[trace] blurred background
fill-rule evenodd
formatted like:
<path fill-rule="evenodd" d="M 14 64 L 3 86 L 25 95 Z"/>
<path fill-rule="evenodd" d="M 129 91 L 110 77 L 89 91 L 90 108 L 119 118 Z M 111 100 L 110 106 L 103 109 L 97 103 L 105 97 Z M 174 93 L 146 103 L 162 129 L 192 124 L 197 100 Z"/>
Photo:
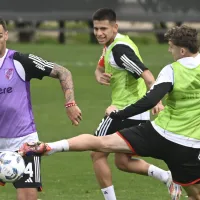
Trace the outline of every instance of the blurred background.
<path fill-rule="evenodd" d="M 10 31 L 16 37 L 11 37 L 10 40 L 23 42 L 40 41 L 46 37 L 50 40 L 57 39 L 59 43 L 71 42 L 72 39 L 78 40 L 86 36 L 90 37 L 85 42 L 95 43 L 96 41 L 92 33 L 92 24 L 91 17 L 95 10 L 102 7 L 110 7 L 116 11 L 120 27 L 120 32 L 128 32 L 132 35 L 136 35 L 139 33 L 154 33 L 155 38 L 159 43 L 163 43 L 163 34 L 169 26 L 180 25 L 183 23 L 189 23 L 199 28 L 200 5 L 200 1 L 196 0 L 100 0 L 102 1 L 94 0 L 75 0 L 71 1 L 65 0 L 41 0 L 36 0 L 32 1 L 28 0 L 20 0 L 16 1 L 12 0 L 1 0 L 0 14 L 5 20 L 6 18 Z"/>
<path fill-rule="evenodd" d="M 72 72 L 75 88 L 75 94 L 76 100 L 83 113 L 83 120 L 78 127 L 72 126 L 66 115 L 64 105 L 64 98 L 58 81 L 47 77 L 43 81 L 37 80 L 32 80 L 31 85 L 33 109 L 38 132 L 41 140 L 46 141 L 53 141 L 78 135 L 82 133 L 89 133 L 93 134 L 104 115 L 105 110 L 110 104 L 110 88 L 96 83 L 94 73 L 97 63 L 102 52 L 102 46 L 98 45 L 93 35 L 91 16 L 98 8 L 109 7 L 115 10 L 117 14 L 119 26 L 119 32 L 129 35 L 138 46 L 142 57 L 146 66 L 152 71 L 155 77 L 163 67 L 173 61 L 171 56 L 167 51 L 168 47 L 163 36 L 167 29 L 175 25 L 187 24 L 200 30 L 200 0 L 81 0 L 36 0 L 32 1 L 28 0 L 0 0 L 0 15 L 8 22 L 9 36 L 8 47 L 24 53 L 31 53 L 66 67 Z M 43 158 L 42 166 L 43 191 L 39 196 L 39 200 L 104 200 L 95 178 L 89 153 L 88 151 L 83 153 L 62 153 Z M 109 160 L 113 173 L 113 182 L 115 187 L 118 200 L 169 200 L 167 189 L 161 182 L 148 177 L 121 172 L 114 166 L 113 157 L 112 155 Z M 15 199 L 15 190 L 10 183 L 4 187 L 0 187 L 0 200 L 11 200 Z M 144 158 L 149 162 L 160 167 L 167 169 L 166 165 L 161 161 L 148 158 Z M 186 199 L 184 195 L 181 199 Z"/>

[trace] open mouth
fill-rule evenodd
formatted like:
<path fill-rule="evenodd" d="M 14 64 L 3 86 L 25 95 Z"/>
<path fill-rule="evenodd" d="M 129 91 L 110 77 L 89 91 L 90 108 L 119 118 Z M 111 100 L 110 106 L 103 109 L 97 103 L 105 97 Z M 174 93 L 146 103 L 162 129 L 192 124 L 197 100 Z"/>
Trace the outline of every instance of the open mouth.
<path fill-rule="evenodd" d="M 101 42 L 105 42 L 105 38 L 98 38 L 98 41 Z"/>

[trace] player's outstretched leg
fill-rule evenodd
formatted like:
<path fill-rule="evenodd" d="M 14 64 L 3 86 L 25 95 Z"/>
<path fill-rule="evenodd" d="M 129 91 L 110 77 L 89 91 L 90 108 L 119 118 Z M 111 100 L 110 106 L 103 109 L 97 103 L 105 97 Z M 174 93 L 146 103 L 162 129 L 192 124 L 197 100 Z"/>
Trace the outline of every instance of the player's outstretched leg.
<path fill-rule="evenodd" d="M 19 153 L 22 155 L 29 155 L 34 154 L 45 155 L 49 155 L 57 152 L 68 151 L 97 151 L 111 153 L 115 152 L 118 153 L 132 153 L 131 149 L 128 145 L 117 133 L 110 135 L 102 137 L 98 137 L 88 134 L 84 134 L 65 140 L 63 140 L 51 143 L 42 143 L 44 142 L 30 144 L 26 143 L 20 148 Z M 178 200 L 179 198 L 180 185 L 174 184 L 172 180 L 173 185 L 172 183 L 171 187 L 169 183 L 169 187 L 170 189 L 175 192 L 170 192 L 170 193 L 172 200 Z"/>
<path fill-rule="evenodd" d="M 114 134 L 102 137 L 98 137 L 88 134 L 84 134 L 65 140 L 63 140 L 51 143 L 45 143 L 41 142 L 33 143 L 26 143 L 20 148 L 19 153 L 23 155 L 37 154 L 42 155 L 49 155 L 57 152 L 68 151 L 96 151 L 112 153 L 113 152 L 118 152 L 131 153 L 131 150 L 124 140 L 120 138 L 117 134 Z"/>

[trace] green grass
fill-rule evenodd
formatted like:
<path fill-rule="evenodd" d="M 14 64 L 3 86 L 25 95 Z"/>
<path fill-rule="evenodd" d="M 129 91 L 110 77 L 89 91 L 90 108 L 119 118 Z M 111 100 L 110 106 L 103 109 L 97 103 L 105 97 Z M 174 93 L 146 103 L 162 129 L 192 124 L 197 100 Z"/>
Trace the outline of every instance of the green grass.
<path fill-rule="evenodd" d="M 58 140 L 71 137 L 83 133 L 93 133 L 104 114 L 105 109 L 110 103 L 110 91 L 108 87 L 102 86 L 97 84 L 94 77 L 94 72 L 98 58 L 101 53 L 101 47 L 97 45 L 45 45 L 33 44 L 29 45 L 13 44 L 9 44 L 9 48 L 16 49 L 20 51 L 33 53 L 47 59 L 61 64 L 70 69 L 72 72 L 74 80 L 76 101 L 82 110 L 83 116 L 83 122 L 77 127 L 72 126 L 65 113 L 64 100 L 58 81 L 50 78 L 46 78 L 42 81 L 36 80 L 32 80 L 32 102 L 39 135 L 41 140 L 48 141 Z M 96 182 L 89 154 L 88 151 L 83 153 L 64 153 L 56 154 L 50 157 L 44 157 L 42 163 L 43 192 L 39 194 L 39 199 L 46 200 L 102 200 L 103 197 Z M 113 163 L 113 156 L 110 156 L 110 162 L 113 174 L 113 183 L 114 183 L 118 200 L 170 200 L 167 191 L 164 185 L 158 181 L 148 177 L 125 173 L 116 169 Z M 154 75 L 157 75 L 161 68 L 172 61 L 171 56 L 168 54 L 166 45 L 139 45 L 140 51 L 146 65 L 153 71 Z M 0 200 L 11 200 L 15 199 L 15 190 L 10 183 L 4 187 L 0 187 Z M 146 160 L 160 167 L 167 169 L 165 164 L 161 161 L 148 158 Z"/>

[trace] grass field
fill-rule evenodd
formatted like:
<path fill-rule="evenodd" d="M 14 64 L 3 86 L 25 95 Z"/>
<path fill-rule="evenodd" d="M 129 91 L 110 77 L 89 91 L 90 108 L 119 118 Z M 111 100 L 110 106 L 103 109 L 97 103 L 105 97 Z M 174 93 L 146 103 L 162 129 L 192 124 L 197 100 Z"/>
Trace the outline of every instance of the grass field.
<path fill-rule="evenodd" d="M 56 62 L 70 69 L 73 75 L 74 80 L 76 101 L 82 110 L 83 116 L 83 120 L 79 127 L 73 127 L 65 114 L 63 95 L 60 88 L 59 82 L 53 79 L 46 78 L 42 81 L 36 80 L 32 80 L 32 102 L 39 135 L 41 140 L 48 141 L 52 141 L 70 137 L 83 133 L 93 133 L 104 114 L 105 109 L 110 103 L 110 91 L 108 87 L 102 86 L 97 84 L 94 77 L 94 71 L 101 52 L 101 47 L 97 45 L 45 45 L 33 44 L 29 45 L 15 44 L 9 44 L 8 47 L 24 52 L 30 52 L 52 61 Z M 103 200 L 103 197 L 96 182 L 89 154 L 89 151 L 82 153 L 64 153 L 56 154 L 50 157 L 44 157 L 42 163 L 43 192 L 39 194 L 39 199 L 46 200 Z M 165 186 L 158 181 L 148 177 L 125 173 L 116 169 L 113 163 L 113 157 L 110 155 L 110 162 L 113 173 L 113 180 L 115 187 L 118 200 L 170 200 Z M 140 51 L 145 63 L 153 72 L 156 77 L 161 68 L 172 61 L 171 55 L 167 52 L 167 45 L 158 45 L 139 45 Z M 15 199 L 15 189 L 8 183 L 4 188 L 0 187 L 0 200 L 11 200 Z M 147 158 L 146 160 L 156 165 L 166 169 L 166 165 L 163 162 Z"/>

